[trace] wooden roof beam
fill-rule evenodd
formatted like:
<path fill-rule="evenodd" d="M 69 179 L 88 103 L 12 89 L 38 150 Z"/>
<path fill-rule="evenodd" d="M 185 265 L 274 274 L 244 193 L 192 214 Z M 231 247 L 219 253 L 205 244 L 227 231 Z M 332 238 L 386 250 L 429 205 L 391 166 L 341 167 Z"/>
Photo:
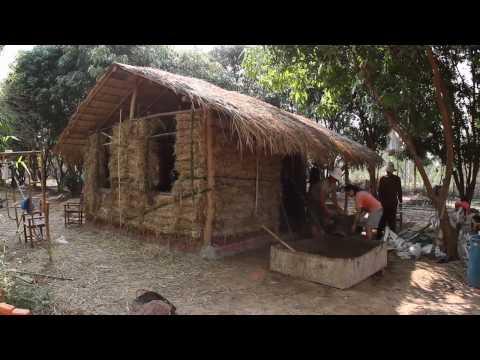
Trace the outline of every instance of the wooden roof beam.
<path fill-rule="evenodd" d="M 118 106 L 113 109 L 105 118 L 105 121 L 99 123 L 99 124 L 96 129 L 100 129 L 108 123 L 113 115 L 122 107 L 128 98 L 132 95 L 135 90 L 135 88 L 133 88 L 124 96 Z M 137 84 L 138 88 L 143 81 L 143 79 L 140 79 Z"/>
<path fill-rule="evenodd" d="M 95 122 L 101 119 L 103 117 L 100 115 L 94 115 L 83 113 L 82 113 L 78 116 L 84 120 L 95 121 Z"/>
<path fill-rule="evenodd" d="M 135 85 L 135 82 L 132 77 L 127 78 L 127 80 L 121 80 L 110 77 L 107 82 L 107 85 L 114 88 L 130 88 L 130 87 Z"/>
<path fill-rule="evenodd" d="M 95 99 L 94 101 L 93 99 L 90 105 L 95 104 L 101 105 L 110 108 L 113 106 L 117 105 L 117 102 L 109 102 L 101 100 L 99 100 Z"/>
<path fill-rule="evenodd" d="M 119 88 L 113 87 L 106 85 L 104 85 L 101 93 L 102 95 L 113 96 L 121 96 L 127 92 L 128 92 L 128 89 L 124 88 Z"/>
<path fill-rule="evenodd" d="M 143 115 L 148 115 L 147 113 L 162 97 L 168 92 L 168 88 L 163 88 L 160 93 L 143 111 Z"/>
<path fill-rule="evenodd" d="M 74 146 L 80 146 L 82 147 L 86 145 L 87 144 L 74 144 L 70 142 L 63 142 L 63 145 Z"/>
<path fill-rule="evenodd" d="M 97 93 L 101 90 L 103 86 L 109 78 L 110 74 L 114 73 L 118 69 L 118 65 L 114 65 L 111 70 L 102 75 L 98 81 L 97 82 L 96 86 L 90 91 L 85 100 L 80 103 L 77 110 L 77 114 L 78 114 L 78 110 L 83 107 L 88 106 Z"/>

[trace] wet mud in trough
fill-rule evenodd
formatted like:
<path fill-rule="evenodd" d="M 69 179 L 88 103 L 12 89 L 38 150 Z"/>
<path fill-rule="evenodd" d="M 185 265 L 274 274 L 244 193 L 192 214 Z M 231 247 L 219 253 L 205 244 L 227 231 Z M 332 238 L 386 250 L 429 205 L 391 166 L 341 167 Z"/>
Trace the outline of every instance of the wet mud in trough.
<path fill-rule="evenodd" d="M 322 241 L 311 239 L 305 240 L 297 243 L 295 247 L 296 251 L 325 256 L 331 258 L 353 258 L 358 257 L 368 252 L 382 243 L 378 241 L 369 241 L 361 237 L 361 235 L 351 235 L 343 237 L 336 235 L 329 235 Z"/>
<path fill-rule="evenodd" d="M 366 239 L 360 234 L 351 234 L 351 228 L 353 224 L 354 216 L 339 215 L 335 219 L 334 223 L 326 228 L 326 232 L 321 239 L 312 238 L 300 241 L 293 245 L 296 251 L 320 255 L 331 258 L 353 258 L 358 257 L 368 252 L 382 243 L 379 241 L 370 241 Z"/>

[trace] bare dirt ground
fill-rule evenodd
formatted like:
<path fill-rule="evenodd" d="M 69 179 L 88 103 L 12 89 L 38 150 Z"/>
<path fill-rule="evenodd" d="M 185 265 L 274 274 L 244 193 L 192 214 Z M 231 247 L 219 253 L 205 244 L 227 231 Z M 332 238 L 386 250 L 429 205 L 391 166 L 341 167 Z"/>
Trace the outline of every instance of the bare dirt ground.
<path fill-rule="evenodd" d="M 32 249 L 15 239 L 15 223 L 7 219 L 4 209 L 0 209 L 0 240 L 6 237 L 9 242 L 9 267 L 17 269 L 73 278 L 75 281 L 44 280 L 42 285 L 49 288 L 53 304 L 53 314 L 126 314 L 137 289 L 147 289 L 156 291 L 171 301 L 177 308 L 179 314 L 480 314 L 480 293 L 465 285 L 465 269 L 461 262 L 441 264 L 431 261 L 415 261 L 401 260 L 391 252 L 385 275 L 371 277 L 349 290 L 340 290 L 270 272 L 269 267 L 268 248 L 216 261 L 204 260 L 193 254 L 167 252 L 165 248 L 137 237 L 90 226 L 63 228 L 63 203 L 52 201 L 52 240 L 64 236 L 69 243 L 54 245 L 54 264 L 49 266 L 47 250 L 41 246 Z"/>

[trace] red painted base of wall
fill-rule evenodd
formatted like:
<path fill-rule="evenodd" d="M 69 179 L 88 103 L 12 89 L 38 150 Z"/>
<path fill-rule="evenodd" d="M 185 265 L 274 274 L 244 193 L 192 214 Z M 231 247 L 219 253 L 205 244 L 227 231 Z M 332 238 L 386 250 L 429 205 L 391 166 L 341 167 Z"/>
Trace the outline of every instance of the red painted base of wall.
<path fill-rule="evenodd" d="M 217 245 L 209 246 L 201 250 L 201 254 L 203 257 L 211 259 L 216 259 L 241 253 L 247 251 L 257 249 L 266 246 L 271 243 L 272 243 L 272 239 L 268 236 L 257 236 L 233 243 L 224 245 Z"/>

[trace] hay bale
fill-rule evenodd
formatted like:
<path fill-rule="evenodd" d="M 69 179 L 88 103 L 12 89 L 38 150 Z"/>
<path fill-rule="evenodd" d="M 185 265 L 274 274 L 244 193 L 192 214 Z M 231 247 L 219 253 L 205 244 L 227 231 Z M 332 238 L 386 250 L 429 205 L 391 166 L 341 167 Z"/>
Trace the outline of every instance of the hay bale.
<path fill-rule="evenodd" d="M 260 166 L 259 179 L 258 207 L 255 213 L 257 163 L 257 157 L 253 152 L 244 151 L 241 155 L 221 133 L 216 133 L 215 159 L 217 166 L 216 192 L 214 196 L 216 207 L 216 214 L 214 230 L 214 236 L 232 236 L 236 234 L 244 234 L 257 232 L 260 224 L 264 224 L 273 229 L 278 229 L 279 223 L 279 212 L 281 197 L 281 184 L 280 180 L 281 160 L 280 156 L 268 157 L 263 154 L 259 155 L 259 162 Z"/>

